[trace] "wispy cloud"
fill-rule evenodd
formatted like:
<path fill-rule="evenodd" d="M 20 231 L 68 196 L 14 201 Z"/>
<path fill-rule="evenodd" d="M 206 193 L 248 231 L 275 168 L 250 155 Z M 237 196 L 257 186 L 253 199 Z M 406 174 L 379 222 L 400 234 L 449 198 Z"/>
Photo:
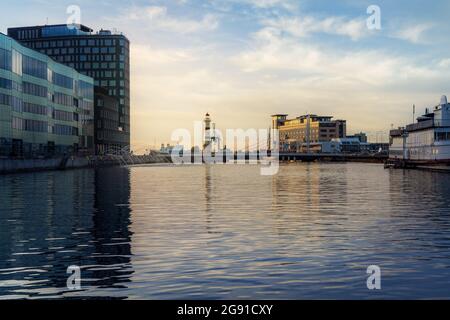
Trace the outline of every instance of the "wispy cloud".
<path fill-rule="evenodd" d="M 294 1 L 288 0 L 244 0 L 243 2 L 249 3 L 255 7 L 260 8 L 267 8 L 280 7 L 290 9 L 296 7 L 296 3 Z"/>
<path fill-rule="evenodd" d="M 450 58 L 445 58 L 447 59 L 443 59 L 439 62 L 438 66 L 439 64 L 439 67 L 444 68 L 450 68 Z"/>
<path fill-rule="evenodd" d="M 391 54 L 379 49 L 372 49 L 346 50 L 325 45 L 310 43 L 301 39 L 284 36 L 278 29 L 271 29 L 266 27 L 256 33 L 248 49 L 241 52 L 233 57 L 231 61 L 240 67 L 244 72 L 257 73 L 267 73 L 283 75 L 294 73 L 296 77 L 300 77 L 306 82 L 311 81 L 324 86 L 341 87 L 347 90 L 357 89 L 372 90 L 384 88 L 389 90 L 394 86 L 400 87 L 415 86 L 420 87 L 423 83 L 437 81 L 450 77 L 440 73 L 437 66 L 419 64 L 411 58 Z M 440 63 L 447 64 L 448 60 Z"/>
<path fill-rule="evenodd" d="M 173 16 L 169 15 L 167 7 L 161 6 L 147 6 L 143 7 L 133 7 L 126 10 L 122 18 L 130 22 L 138 22 L 142 24 L 142 26 L 151 29 L 156 29 L 173 32 L 184 34 L 187 33 L 202 32 L 215 30 L 219 25 L 219 21 L 218 17 L 212 14 L 206 14 L 201 18 L 197 20 Z"/>
<path fill-rule="evenodd" d="M 418 44 L 425 43 L 424 36 L 426 32 L 433 28 L 433 25 L 429 23 L 425 23 L 423 24 L 419 24 L 412 26 L 405 27 L 401 28 L 394 32 L 392 36 L 396 38 L 411 42 L 411 43 Z"/>
<path fill-rule="evenodd" d="M 367 35 L 366 21 L 360 18 L 351 19 L 347 19 L 343 17 L 328 17 L 324 19 L 319 19 L 312 16 L 304 15 L 306 16 L 294 17 L 282 17 L 275 19 L 269 19 L 263 20 L 263 25 L 280 31 L 281 32 L 286 32 L 297 37 L 306 37 L 315 33 L 322 33 L 334 35 L 346 36 L 355 41 Z"/>

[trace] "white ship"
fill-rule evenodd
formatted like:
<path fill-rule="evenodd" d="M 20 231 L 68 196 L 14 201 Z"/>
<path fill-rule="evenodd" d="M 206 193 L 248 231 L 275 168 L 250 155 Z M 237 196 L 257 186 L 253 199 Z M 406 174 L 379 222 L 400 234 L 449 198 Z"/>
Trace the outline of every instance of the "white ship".
<path fill-rule="evenodd" d="M 439 105 L 432 110 L 427 109 L 426 114 L 418 118 L 416 123 L 411 124 L 403 128 L 390 131 L 390 152 L 389 157 L 391 161 L 396 160 L 413 164 L 450 164 L 450 105 L 447 101 L 447 97 L 443 96 Z"/>

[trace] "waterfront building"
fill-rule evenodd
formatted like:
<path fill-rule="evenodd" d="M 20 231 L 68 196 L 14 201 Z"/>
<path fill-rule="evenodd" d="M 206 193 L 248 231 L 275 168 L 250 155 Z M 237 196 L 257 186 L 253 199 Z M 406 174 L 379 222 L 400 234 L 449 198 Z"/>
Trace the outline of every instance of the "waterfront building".
<path fill-rule="evenodd" d="M 346 137 L 348 138 L 338 138 L 332 139 L 332 142 L 337 143 L 339 147 L 339 152 L 344 153 L 360 153 L 361 151 L 361 143 L 359 139 L 357 138 L 350 138 Z"/>
<path fill-rule="evenodd" d="M 312 151 L 312 148 L 320 149 L 320 143 L 325 142 L 329 142 L 333 139 L 346 137 L 346 120 L 332 120 L 333 117 L 329 116 L 319 116 L 310 114 L 301 116 L 294 119 L 288 119 L 286 114 L 278 114 L 272 116 L 272 129 L 279 129 L 280 145 L 280 149 L 283 151 L 290 151 L 297 152 Z"/>
<path fill-rule="evenodd" d="M 361 132 L 350 136 L 347 136 L 347 138 L 355 138 L 359 140 L 359 142 L 365 144 L 363 143 L 368 143 L 368 138 L 366 133 Z"/>
<path fill-rule="evenodd" d="M 94 78 L 96 86 L 106 88 L 109 96 L 114 97 L 117 101 L 119 117 L 117 121 L 109 116 L 109 112 L 95 112 L 95 136 L 96 152 L 101 154 L 108 150 L 123 150 L 130 147 L 130 42 L 123 34 L 102 30 L 96 33 L 90 28 L 83 25 L 47 25 L 39 26 L 12 28 L 8 29 L 8 35 L 29 47 L 45 54 L 62 63 L 74 68 L 81 73 Z M 103 91 L 98 95 L 104 95 Z"/>
<path fill-rule="evenodd" d="M 54 61 L 46 55 L 35 51 L 20 44 L 12 38 L 0 33 L 0 157 L 27 157 L 50 156 L 57 154 L 90 153 L 94 152 L 93 129 L 94 80 L 90 77 L 80 74 L 74 69 Z"/>
<path fill-rule="evenodd" d="M 389 155 L 391 159 L 395 159 L 406 160 L 411 162 L 440 163 L 438 162 L 450 163 L 450 105 L 447 100 L 447 96 L 442 96 L 440 104 L 431 109 L 427 108 L 425 114 L 417 119 L 417 122 L 409 125 L 405 127 L 401 127 L 390 132 L 390 148 Z"/>
<path fill-rule="evenodd" d="M 120 145 L 111 143 L 111 141 L 116 141 L 121 139 L 116 136 L 121 134 L 117 130 L 120 115 L 119 114 L 119 104 L 116 98 L 108 95 L 108 90 L 102 87 L 94 86 L 95 100 L 95 119 L 94 131 L 96 154 L 102 155 L 111 154 L 118 154 L 122 151 Z"/>

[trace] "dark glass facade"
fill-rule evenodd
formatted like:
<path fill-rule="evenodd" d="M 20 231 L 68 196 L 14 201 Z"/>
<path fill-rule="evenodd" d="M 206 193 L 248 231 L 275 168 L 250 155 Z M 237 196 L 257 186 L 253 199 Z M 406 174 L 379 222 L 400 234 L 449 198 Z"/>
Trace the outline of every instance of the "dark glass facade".
<path fill-rule="evenodd" d="M 113 123 L 109 117 L 102 118 L 108 112 L 95 112 L 95 141 L 97 154 L 101 154 L 107 151 L 120 150 L 130 146 L 130 42 L 123 34 L 115 34 L 109 31 L 101 31 L 95 34 L 91 28 L 80 25 L 54 25 L 52 26 L 44 26 L 13 28 L 8 29 L 8 35 L 25 45 L 49 56 L 56 61 L 71 67 L 83 74 L 93 78 L 96 86 L 106 89 L 107 95 L 116 99 L 118 108 L 118 120 Z M 45 76 L 38 63 L 34 65 L 31 60 L 29 65 L 33 66 L 33 71 L 37 77 Z M 70 84 L 64 78 L 54 74 L 54 81 L 64 87 Z M 99 123 L 107 124 L 99 127 Z M 3 57 L 0 54 L 0 64 Z"/>
<path fill-rule="evenodd" d="M 108 90 L 101 87 L 94 87 L 95 97 L 94 101 L 95 109 L 95 117 L 97 120 L 95 123 L 94 131 L 96 138 L 97 154 L 107 154 L 120 152 L 116 147 L 106 143 L 109 141 L 119 139 L 114 136 L 119 134 L 116 129 L 119 124 L 119 105 L 116 99 L 108 95 Z"/>

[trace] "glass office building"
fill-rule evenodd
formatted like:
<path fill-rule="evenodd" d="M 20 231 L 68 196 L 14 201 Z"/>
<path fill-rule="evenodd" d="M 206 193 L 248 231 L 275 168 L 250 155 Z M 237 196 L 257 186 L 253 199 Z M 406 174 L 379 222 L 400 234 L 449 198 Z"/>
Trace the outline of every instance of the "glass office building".
<path fill-rule="evenodd" d="M 90 77 L 80 74 L 74 69 L 56 62 L 45 55 L 25 47 L 6 35 L 0 33 L 0 157 L 46 157 L 58 154 L 65 154 L 82 153 L 91 154 L 94 150 L 93 130 L 94 80 Z"/>
<path fill-rule="evenodd" d="M 8 35 L 29 47 L 45 54 L 59 62 L 74 68 L 81 73 L 94 78 L 95 85 L 106 89 L 108 95 L 116 99 L 118 107 L 118 117 L 109 116 L 110 110 L 95 112 L 95 142 L 97 154 L 112 153 L 125 149 L 130 146 L 130 42 L 124 35 L 105 30 L 94 33 L 92 29 L 82 25 L 49 25 L 43 26 L 12 28 L 8 29 Z M 104 107 L 95 105 L 95 109 L 101 109 Z"/>

